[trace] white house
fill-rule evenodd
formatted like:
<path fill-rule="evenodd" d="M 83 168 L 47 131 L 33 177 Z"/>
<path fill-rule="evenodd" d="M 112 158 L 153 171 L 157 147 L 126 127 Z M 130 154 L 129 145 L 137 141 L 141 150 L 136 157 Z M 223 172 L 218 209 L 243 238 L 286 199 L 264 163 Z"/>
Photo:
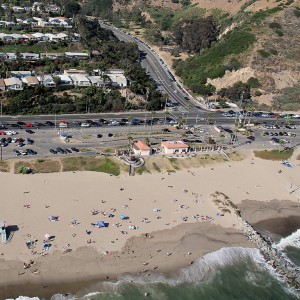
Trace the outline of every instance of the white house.
<path fill-rule="evenodd" d="M 135 155 L 142 156 L 150 156 L 151 152 L 151 148 L 146 144 L 143 142 L 139 140 L 133 143 L 132 149 Z"/>
<path fill-rule="evenodd" d="M 108 85 L 111 83 L 109 82 L 104 82 L 102 78 L 99 76 L 87 76 L 87 77 L 90 81 L 93 86 L 99 86 L 97 87 Z"/>
<path fill-rule="evenodd" d="M 111 84 L 114 86 L 119 87 L 127 87 L 127 80 L 124 74 L 124 70 L 118 69 L 109 69 L 104 71 L 98 70 L 94 70 L 94 72 L 95 74 L 104 75 L 108 76 L 111 80 Z"/>
<path fill-rule="evenodd" d="M 48 37 L 50 41 L 55 42 L 57 42 L 61 39 L 56 35 L 51 33 L 47 33 L 44 35 Z"/>
<path fill-rule="evenodd" d="M 91 83 L 87 77 L 88 76 L 86 76 L 82 74 L 73 74 L 75 75 L 70 75 L 70 76 L 72 80 L 75 85 L 83 87 L 90 86 L 91 84 Z"/>
<path fill-rule="evenodd" d="M 37 40 L 42 41 L 48 41 L 49 39 L 50 38 L 46 35 L 42 33 L 36 32 L 38 33 L 32 33 L 32 37 L 33 35 Z"/>
<path fill-rule="evenodd" d="M 79 52 L 81 53 L 71 52 L 65 52 L 65 57 L 72 59 L 84 60 L 89 58 L 90 57 L 89 53 L 83 53 Z"/>
<path fill-rule="evenodd" d="M 22 78 L 27 76 L 31 76 L 35 73 L 31 71 L 12 71 L 10 72 L 13 77 Z"/>
<path fill-rule="evenodd" d="M 168 154 L 185 153 L 187 153 L 189 148 L 189 146 L 183 142 L 181 141 L 163 141 L 165 142 L 161 142 L 162 149 L 163 153 Z"/>
<path fill-rule="evenodd" d="M 8 61 L 9 60 L 12 61 L 17 60 L 17 56 L 16 53 L 6 53 L 6 57 Z"/>
<path fill-rule="evenodd" d="M 70 77 L 70 76 L 64 74 L 62 75 L 57 75 L 57 77 L 59 77 L 61 81 L 61 85 L 62 84 L 70 85 L 74 83 L 73 82 L 71 78 Z"/>
<path fill-rule="evenodd" d="M 13 77 L 5 79 L 4 80 L 5 85 L 7 89 L 8 90 L 23 90 L 22 82 L 19 78 Z"/>
<path fill-rule="evenodd" d="M 58 33 L 56 36 L 61 40 L 67 40 L 69 37 L 67 34 L 63 33 Z"/>
<path fill-rule="evenodd" d="M 44 75 L 42 76 L 37 76 L 38 81 L 39 79 L 40 84 L 45 86 L 48 87 L 55 87 L 55 83 L 52 76 L 50 75 Z"/>
<path fill-rule="evenodd" d="M 24 59 L 28 61 L 36 61 L 40 59 L 40 55 L 36 53 L 20 53 L 22 59 Z"/>

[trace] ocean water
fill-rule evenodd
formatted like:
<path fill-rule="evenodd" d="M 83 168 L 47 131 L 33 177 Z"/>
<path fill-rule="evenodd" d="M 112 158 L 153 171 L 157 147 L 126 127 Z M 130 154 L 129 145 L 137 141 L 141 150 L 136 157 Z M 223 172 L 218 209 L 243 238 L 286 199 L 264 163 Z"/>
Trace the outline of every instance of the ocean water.
<path fill-rule="evenodd" d="M 51 300 L 138 300 L 142 299 L 173 300 L 268 300 L 293 300 L 300 299 L 300 295 L 296 294 L 288 288 L 265 262 L 258 249 L 242 248 L 222 248 L 221 250 L 208 254 L 194 262 L 191 266 L 184 268 L 169 276 L 158 274 L 126 275 L 122 276 L 115 282 L 100 282 L 80 291 L 74 295 L 63 295 L 59 294 L 51 296 Z M 276 247 L 280 248 L 290 259 L 300 266 L 300 255 L 299 244 L 300 230 L 290 236 L 282 239 L 277 243 Z M 40 300 L 43 298 L 37 298 L 19 297 L 18 300 Z"/>

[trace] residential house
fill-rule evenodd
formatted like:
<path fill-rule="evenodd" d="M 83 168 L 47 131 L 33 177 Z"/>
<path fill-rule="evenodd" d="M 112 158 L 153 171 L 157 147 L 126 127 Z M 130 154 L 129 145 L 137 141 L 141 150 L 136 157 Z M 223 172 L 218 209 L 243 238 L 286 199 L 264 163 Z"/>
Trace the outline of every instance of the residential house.
<path fill-rule="evenodd" d="M 124 70 L 118 69 L 109 69 L 104 71 L 98 70 L 94 70 L 95 75 L 98 74 L 103 76 L 104 75 L 109 77 L 111 81 L 111 85 L 113 86 L 120 87 L 127 87 L 127 79 L 124 74 Z"/>
<path fill-rule="evenodd" d="M 61 40 L 56 34 L 48 33 L 47 33 L 44 35 L 48 37 L 50 41 L 55 42 L 59 42 L 57 41 Z"/>
<path fill-rule="evenodd" d="M 9 78 L 4 79 L 4 82 L 7 90 L 23 90 L 22 82 L 19 78 L 13 77 Z"/>
<path fill-rule="evenodd" d="M 11 35 L 13 39 L 13 40 L 21 42 L 25 42 L 29 40 L 28 37 L 22 34 L 13 33 L 12 35 L 11 33 Z"/>
<path fill-rule="evenodd" d="M 19 6 L 13 6 L 12 9 L 15 13 L 20 13 L 24 11 L 24 8 Z"/>
<path fill-rule="evenodd" d="M 66 34 L 64 33 L 59 33 L 57 34 L 57 38 L 59 38 L 61 40 L 66 40 L 70 37 Z"/>
<path fill-rule="evenodd" d="M 30 76 L 34 75 L 34 72 L 30 71 L 12 71 L 10 72 L 13 77 L 20 78 L 20 79 L 27 76 Z"/>
<path fill-rule="evenodd" d="M 34 36 L 37 40 L 42 41 L 48 41 L 49 39 L 50 38 L 46 35 L 42 33 L 36 32 L 38 33 L 33 33 L 32 36 Z"/>
<path fill-rule="evenodd" d="M 29 61 L 36 61 L 40 59 L 40 55 L 36 53 L 22 53 L 20 54 L 22 59 Z"/>
<path fill-rule="evenodd" d="M 80 87 L 84 87 L 92 85 L 91 84 L 91 83 L 87 77 L 88 76 L 86 76 L 82 74 L 73 74 L 75 75 L 70 75 L 70 77 L 75 85 Z"/>
<path fill-rule="evenodd" d="M 33 87 L 39 85 L 39 81 L 38 81 L 37 77 L 33 76 L 25 76 L 27 77 L 23 77 L 22 80 L 23 82 L 29 86 Z"/>
<path fill-rule="evenodd" d="M 81 52 L 83 53 L 69 52 L 65 52 L 65 57 L 72 59 L 85 60 L 90 58 L 90 57 L 89 53 L 85 53 Z"/>
<path fill-rule="evenodd" d="M 42 76 L 37 76 L 37 78 L 39 81 L 41 85 L 48 87 L 55 87 L 56 85 L 54 81 L 52 76 L 50 75 L 44 75 Z"/>
<path fill-rule="evenodd" d="M 17 60 L 17 56 L 16 53 L 6 53 L 6 59 L 10 61 L 14 61 Z"/>
<path fill-rule="evenodd" d="M 151 152 L 151 148 L 146 144 L 143 142 L 139 140 L 135 142 L 134 141 L 132 148 L 133 151 L 135 155 L 142 156 L 150 156 Z"/>
<path fill-rule="evenodd" d="M 52 60 L 53 60 L 64 57 L 64 54 L 62 53 L 40 53 L 41 60 L 43 58 L 48 58 Z"/>
<path fill-rule="evenodd" d="M 0 40 L 1 40 L 5 43 L 12 42 L 14 39 L 12 35 L 10 34 L 0 33 Z"/>
<path fill-rule="evenodd" d="M 66 75 L 81 74 L 86 75 L 86 72 L 83 70 L 71 69 L 67 69 L 69 70 L 64 70 L 64 74 Z"/>
<path fill-rule="evenodd" d="M 61 84 L 66 85 L 72 85 L 73 83 L 72 79 L 67 75 L 63 74 L 64 75 L 57 75 L 58 79 L 59 77 L 61 81 Z"/>
<path fill-rule="evenodd" d="M 12 27 L 17 25 L 15 22 L 11 21 L 6 21 L 5 23 L 5 27 Z"/>
<path fill-rule="evenodd" d="M 106 82 L 99 76 L 87 76 L 87 77 L 90 81 L 93 86 L 99 86 L 97 87 L 108 85 L 110 84 L 110 82 Z"/>
<path fill-rule="evenodd" d="M 0 91 L 5 91 L 6 88 L 5 84 L 4 79 L 0 79 Z"/>
<path fill-rule="evenodd" d="M 189 149 L 189 146 L 183 142 L 181 141 L 163 141 L 165 142 L 161 142 L 162 150 L 164 154 L 172 154 L 187 153 Z"/>

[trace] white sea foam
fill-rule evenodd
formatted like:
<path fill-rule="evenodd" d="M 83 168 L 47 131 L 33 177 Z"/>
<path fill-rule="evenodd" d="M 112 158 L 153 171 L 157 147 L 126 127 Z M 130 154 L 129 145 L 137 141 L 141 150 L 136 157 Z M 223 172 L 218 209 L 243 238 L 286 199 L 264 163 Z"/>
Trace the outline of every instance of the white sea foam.
<path fill-rule="evenodd" d="M 11 298 L 5 300 L 41 300 L 37 297 L 34 297 L 30 298 L 32 297 L 23 296 L 19 296 L 19 297 L 15 299 L 11 299 Z"/>
<path fill-rule="evenodd" d="M 286 247 L 288 246 L 292 246 L 295 247 L 300 248 L 300 229 L 299 229 L 287 237 L 281 239 L 275 246 L 278 249 L 282 250 Z"/>
<path fill-rule="evenodd" d="M 247 257 L 259 264 L 264 263 L 264 261 L 258 249 L 252 248 L 231 247 L 229 248 L 223 248 L 217 251 L 208 254 L 196 260 L 191 266 L 184 268 L 180 270 L 170 278 L 169 278 L 162 274 L 153 273 L 149 272 L 152 276 L 147 276 L 147 274 L 133 275 L 124 275 L 119 278 L 119 282 L 131 282 L 143 284 L 144 283 L 149 283 L 160 282 L 167 283 L 170 285 L 174 285 L 186 282 L 191 282 L 195 283 L 203 280 L 204 276 L 226 266 L 231 265 L 240 261 L 244 261 Z"/>

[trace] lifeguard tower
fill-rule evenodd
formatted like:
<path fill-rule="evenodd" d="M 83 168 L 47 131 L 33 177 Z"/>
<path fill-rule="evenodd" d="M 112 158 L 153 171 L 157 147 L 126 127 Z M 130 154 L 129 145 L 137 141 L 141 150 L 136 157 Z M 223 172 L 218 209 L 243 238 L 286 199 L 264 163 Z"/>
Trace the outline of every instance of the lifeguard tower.
<path fill-rule="evenodd" d="M 7 234 L 5 221 L 4 221 L 0 219 L 0 228 L 1 242 L 4 244 L 8 243 L 7 242 Z"/>

